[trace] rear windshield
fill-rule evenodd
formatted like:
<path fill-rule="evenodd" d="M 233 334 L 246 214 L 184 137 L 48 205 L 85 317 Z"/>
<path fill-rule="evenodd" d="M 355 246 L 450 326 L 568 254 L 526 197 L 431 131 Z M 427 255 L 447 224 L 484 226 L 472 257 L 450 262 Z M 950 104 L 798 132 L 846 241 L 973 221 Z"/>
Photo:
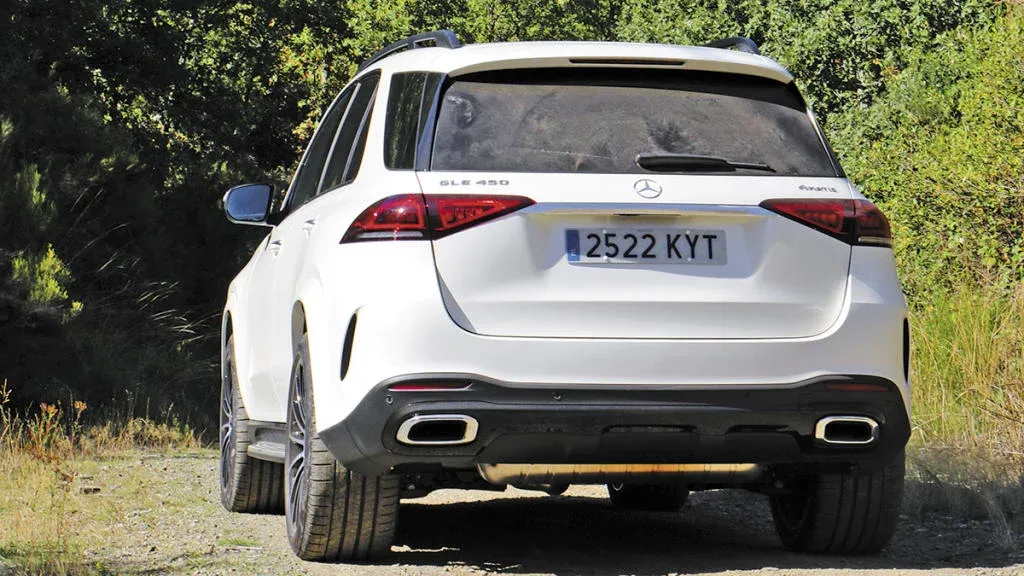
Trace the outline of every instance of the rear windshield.
<path fill-rule="evenodd" d="M 638 154 L 684 154 L 716 157 L 732 162 L 768 165 L 774 172 L 741 168 L 724 171 L 694 165 L 678 170 L 690 173 L 749 174 L 836 177 L 829 153 L 807 115 L 802 99 L 793 86 L 749 76 L 688 71 L 612 70 L 605 71 L 555 69 L 489 73 L 458 77 L 447 86 L 439 109 L 431 161 L 432 170 L 542 172 L 631 173 L 647 172 L 636 164 Z"/>

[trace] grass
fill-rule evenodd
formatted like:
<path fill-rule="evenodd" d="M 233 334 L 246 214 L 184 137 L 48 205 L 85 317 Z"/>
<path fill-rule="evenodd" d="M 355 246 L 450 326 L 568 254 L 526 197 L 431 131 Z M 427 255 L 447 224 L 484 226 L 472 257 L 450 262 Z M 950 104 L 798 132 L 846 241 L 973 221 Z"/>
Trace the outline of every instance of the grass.
<path fill-rule="evenodd" d="M 903 510 L 911 517 L 932 513 L 963 519 L 983 519 L 992 523 L 1001 546 L 1010 547 L 1015 541 L 1012 519 L 1024 513 L 1024 284 L 1007 291 L 995 287 L 966 289 L 937 296 L 911 313 L 912 336 L 913 434 L 908 452 L 908 485 Z"/>
<path fill-rule="evenodd" d="M 256 547 L 261 546 L 259 542 L 255 540 L 242 537 L 226 537 L 218 540 L 216 545 L 226 547 Z"/>
<path fill-rule="evenodd" d="M 991 523 L 995 544 L 1004 549 L 1013 549 L 1017 542 L 1014 520 L 1024 514 L 1024 470 L 1018 460 L 1004 458 L 996 451 L 976 445 L 970 448 L 953 445 L 937 445 L 925 447 L 912 447 L 908 452 L 908 480 L 904 496 L 903 513 L 912 520 L 931 514 L 959 520 L 981 520 Z"/>
<path fill-rule="evenodd" d="M 953 445 L 985 448 L 1012 460 L 1024 460 L 1024 284 L 1011 291 L 992 288 L 962 290 L 954 294 L 938 296 L 911 315 L 913 349 L 912 364 L 914 439 L 916 446 Z"/>
<path fill-rule="evenodd" d="M 93 538 L 117 525 L 119 513 L 117 500 L 96 498 L 101 489 L 89 484 L 97 468 L 109 459 L 140 451 L 194 451 L 201 448 L 197 434 L 188 426 L 175 421 L 161 423 L 139 418 L 88 426 L 81 424 L 87 407 L 84 403 L 72 401 L 70 411 L 58 405 L 43 404 L 31 416 L 16 414 L 9 406 L 10 391 L 5 380 L 0 386 L 0 518 L 0 571 L 9 566 L 16 574 L 103 574 L 102 566 L 89 564 L 84 559 L 86 535 Z M 124 486 L 135 486 L 137 502 L 145 502 L 144 481 L 132 482 L 131 474 L 126 474 Z"/>

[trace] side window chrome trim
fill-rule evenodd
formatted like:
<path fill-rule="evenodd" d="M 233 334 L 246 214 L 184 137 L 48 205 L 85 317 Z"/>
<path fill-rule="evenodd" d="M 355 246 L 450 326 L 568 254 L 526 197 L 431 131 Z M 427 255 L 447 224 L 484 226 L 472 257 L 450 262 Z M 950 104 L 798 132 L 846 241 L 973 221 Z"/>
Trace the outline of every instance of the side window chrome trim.
<path fill-rule="evenodd" d="M 342 179 L 341 187 L 351 183 L 358 177 L 358 166 L 355 174 L 350 177 L 350 171 L 352 167 L 352 160 L 357 149 L 364 148 L 366 142 L 368 127 L 368 123 L 376 103 L 377 95 L 379 91 L 379 84 L 375 88 L 369 99 L 369 103 L 364 112 L 357 130 L 355 139 L 347 157 Z M 365 153 L 361 156 L 365 157 Z"/>
<path fill-rule="evenodd" d="M 286 195 L 282 202 L 280 213 L 281 217 L 286 217 L 289 212 L 295 208 L 291 205 L 295 192 L 295 188 L 298 182 L 300 174 L 305 166 L 319 130 L 327 119 L 336 105 L 345 97 L 345 89 L 339 93 L 339 94 L 331 103 L 319 120 L 315 129 L 302 155 L 297 168 L 294 173 Z M 309 198 L 315 197 L 315 193 L 314 195 Z"/>
<path fill-rule="evenodd" d="M 437 121 L 437 112 L 440 106 L 440 97 L 448 81 L 447 74 L 429 73 L 425 83 L 421 110 L 426 110 L 426 116 L 422 118 L 415 156 L 414 171 L 424 171 L 429 170 Z"/>
<path fill-rule="evenodd" d="M 334 191 L 348 184 L 353 180 L 346 180 L 353 152 L 359 144 L 363 129 L 369 115 L 375 105 L 379 89 L 380 73 L 374 70 L 358 79 L 358 91 L 352 95 L 349 107 L 346 111 L 345 116 L 339 123 L 330 154 L 326 158 L 319 185 L 318 196 Z M 341 149 L 336 148 L 349 127 L 353 126 L 355 130 L 347 132 L 351 138 L 346 137 Z M 357 101 L 365 92 L 370 95 L 361 103 Z M 358 123 L 349 124 L 348 121 L 357 119 Z M 343 159 L 344 163 L 339 166 L 338 161 Z M 346 151 L 347 146 L 347 154 L 337 155 Z"/>
<path fill-rule="evenodd" d="M 355 84 L 354 89 L 348 100 L 345 111 L 342 116 L 335 131 L 330 148 L 327 154 L 317 183 L 316 190 L 311 198 L 318 196 L 324 192 L 323 188 L 326 175 L 336 148 L 341 131 L 356 99 L 362 88 L 362 80 L 359 83 Z"/>

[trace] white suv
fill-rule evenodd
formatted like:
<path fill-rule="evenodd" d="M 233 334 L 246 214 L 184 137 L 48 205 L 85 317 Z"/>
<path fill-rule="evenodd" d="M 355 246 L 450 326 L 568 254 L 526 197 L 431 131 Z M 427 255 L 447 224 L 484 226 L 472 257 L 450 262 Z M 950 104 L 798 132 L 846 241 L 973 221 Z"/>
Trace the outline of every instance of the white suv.
<path fill-rule="evenodd" d="M 571 484 L 607 484 L 613 505 L 678 511 L 690 490 L 742 487 L 767 494 L 782 543 L 794 550 L 824 553 L 876 552 L 890 539 L 898 519 L 909 425 L 908 323 L 885 217 L 848 182 L 789 73 L 745 38 L 728 39 L 706 47 L 576 42 L 461 45 L 450 31 L 408 37 L 373 56 L 327 109 L 281 206 L 271 208 L 272 188 L 257 183 L 232 188 L 223 199 L 230 220 L 271 228 L 229 289 L 223 320 L 221 487 L 223 505 L 234 511 L 285 511 L 288 537 L 296 554 L 310 560 L 360 561 L 390 550 L 400 501 L 442 488 L 503 489 L 507 484 L 559 493 Z"/>

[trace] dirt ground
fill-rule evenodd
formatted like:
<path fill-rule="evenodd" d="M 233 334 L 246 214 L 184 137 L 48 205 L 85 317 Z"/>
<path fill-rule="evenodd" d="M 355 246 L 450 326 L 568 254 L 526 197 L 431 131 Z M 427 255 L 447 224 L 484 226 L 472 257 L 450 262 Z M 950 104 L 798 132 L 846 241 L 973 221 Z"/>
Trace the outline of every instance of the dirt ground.
<path fill-rule="evenodd" d="M 694 493 L 684 510 L 678 514 L 625 512 L 611 508 L 602 487 L 580 486 L 559 497 L 512 489 L 502 493 L 441 491 L 422 499 L 402 501 L 400 527 L 390 558 L 371 566 L 320 565 L 296 560 L 287 545 L 283 517 L 227 513 L 218 504 L 215 456 L 207 453 L 188 458 L 141 456 L 98 463 L 87 481 L 109 505 L 111 528 L 88 537 L 87 558 L 108 573 L 163 574 L 286 574 L 377 575 L 576 574 L 599 575 L 637 574 L 838 575 L 926 574 L 930 576 L 977 575 L 1024 575 L 1024 523 L 1006 524 L 984 520 L 959 520 L 938 515 L 904 519 L 892 545 L 878 557 L 821 557 L 784 552 L 774 532 L 765 497 L 738 491 Z M 137 509 L 126 496 L 141 489 L 147 496 Z"/>

